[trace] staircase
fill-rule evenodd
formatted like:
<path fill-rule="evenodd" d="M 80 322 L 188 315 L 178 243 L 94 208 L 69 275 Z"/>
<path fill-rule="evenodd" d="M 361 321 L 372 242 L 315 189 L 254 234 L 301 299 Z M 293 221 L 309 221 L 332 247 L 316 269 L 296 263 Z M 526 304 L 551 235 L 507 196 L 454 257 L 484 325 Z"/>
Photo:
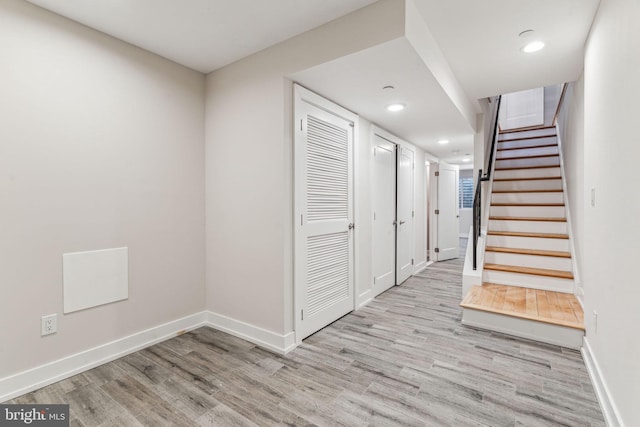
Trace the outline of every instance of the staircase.
<path fill-rule="evenodd" d="M 501 132 L 499 135 L 493 179 L 481 286 L 473 286 L 461 303 L 463 310 L 463 324 L 484 328 L 576 349 L 581 348 L 584 331 L 583 309 L 574 295 L 574 278 L 559 152 L 555 127 L 540 127 L 532 129 Z"/>

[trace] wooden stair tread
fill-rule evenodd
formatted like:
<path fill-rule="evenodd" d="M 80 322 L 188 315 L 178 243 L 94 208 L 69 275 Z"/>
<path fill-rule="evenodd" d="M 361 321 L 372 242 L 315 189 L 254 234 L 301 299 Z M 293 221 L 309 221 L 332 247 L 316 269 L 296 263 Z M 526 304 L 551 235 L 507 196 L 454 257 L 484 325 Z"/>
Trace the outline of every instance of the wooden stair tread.
<path fill-rule="evenodd" d="M 570 237 L 566 234 L 548 233 L 522 232 L 506 231 L 494 231 L 490 230 L 486 233 L 489 235 L 510 236 L 519 237 L 549 238 L 560 239 L 567 239 Z"/>
<path fill-rule="evenodd" d="M 500 216 L 490 216 L 488 220 L 502 220 L 525 221 L 536 221 L 557 222 L 567 222 L 566 218 L 552 217 L 522 217 Z"/>
<path fill-rule="evenodd" d="M 513 178 L 494 178 L 493 180 L 494 182 L 498 181 L 502 182 L 511 181 L 518 181 L 539 180 L 549 180 L 562 179 L 562 177 L 560 176 L 552 176 L 550 177 L 535 177 Z"/>
<path fill-rule="evenodd" d="M 567 271 L 545 269 L 529 267 L 495 264 L 489 264 L 491 263 L 483 265 L 485 270 L 499 271 L 504 272 L 520 274 L 525 274 L 557 278 L 572 280 L 573 278 L 572 273 Z"/>
<path fill-rule="evenodd" d="M 510 157 L 496 158 L 496 160 L 518 160 L 527 159 L 540 158 L 559 157 L 559 154 L 543 154 L 541 155 L 522 156 L 514 157 Z"/>
<path fill-rule="evenodd" d="M 534 206 L 553 207 L 564 206 L 564 203 L 516 203 L 511 202 L 507 203 L 491 203 L 491 206 Z"/>
<path fill-rule="evenodd" d="M 514 141 L 531 140 L 546 138 L 556 137 L 558 135 L 554 134 L 549 134 L 551 135 L 539 135 L 524 137 L 517 138 L 501 139 L 498 140 L 499 143 Z"/>
<path fill-rule="evenodd" d="M 548 193 L 546 192 L 551 193 L 563 192 L 563 190 L 561 189 L 529 189 L 525 190 L 493 190 L 492 193 Z"/>
<path fill-rule="evenodd" d="M 548 126 L 536 126 L 519 128 L 515 129 L 505 130 L 500 130 L 499 133 L 500 134 L 514 133 L 531 131 L 538 130 L 551 129 L 556 127 L 554 125 L 550 125 Z"/>
<path fill-rule="evenodd" d="M 485 283 L 481 286 L 473 286 L 459 305 L 464 308 L 483 311 L 575 329 L 584 330 L 584 313 L 581 306 L 576 297 L 572 294 L 503 285 Z"/>
<path fill-rule="evenodd" d="M 541 276 L 558 278 L 567 279 L 573 279 L 573 274 L 568 271 L 555 270 L 538 268 L 519 266 L 506 265 L 498 264 L 485 264 L 483 269 L 498 271 L 515 273 L 522 274 L 527 274 Z"/>
<path fill-rule="evenodd" d="M 497 151 L 503 151 L 518 150 L 522 149 L 541 148 L 555 147 L 559 145 L 556 143 L 548 143 L 550 144 L 534 145 L 528 146 L 512 147 L 502 148 L 498 148 Z M 504 141 L 500 141 L 503 142 L 507 142 L 510 140 L 506 140 Z"/>
<path fill-rule="evenodd" d="M 515 248 L 498 247 L 492 246 L 487 246 L 484 251 L 491 252 L 495 252 L 528 255 L 545 256 L 565 258 L 571 258 L 571 254 L 569 252 L 561 251 L 537 250 L 533 249 Z"/>
<path fill-rule="evenodd" d="M 524 166 L 504 167 L 500 167 L 500 168 L 497 167 L 493 170 L 497 171 L 508 170 L 522 170 L 531 169 L 552 168 L 558 168 L 560 167 L 559 163 L 558 165 L 540 165 Z"/>

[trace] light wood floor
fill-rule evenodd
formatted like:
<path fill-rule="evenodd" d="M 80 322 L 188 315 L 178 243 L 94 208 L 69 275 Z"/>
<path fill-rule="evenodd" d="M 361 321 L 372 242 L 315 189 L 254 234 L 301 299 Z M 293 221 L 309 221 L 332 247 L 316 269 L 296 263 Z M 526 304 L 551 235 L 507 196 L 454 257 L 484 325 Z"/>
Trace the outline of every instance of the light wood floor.
<path fill-rule="evenodd" d="M 571 294 L 486 283 L 481 286 L 474 286 L 461 303 L 462 307 L 475 309 L 553 324 L 584 330 L 584 314 L 582 308 L 574 295 Z"/>
<path fill-rule="evenodd" d="M 72 426 L 187 426 L 191 425 L 250 426 L 288 425 L 299 426 L 603 426 L 604 422 L 580 353 L 576 351 L 461 326 L 461 259 L 437 264 L 382 295 L 364 308 L 343 318 L 312 336 L 286 357 L 278 356 L 239 339 L 208 328 L 202 328 L 146 349 L 21 397 L 10 403 L 70 403 Z"/>

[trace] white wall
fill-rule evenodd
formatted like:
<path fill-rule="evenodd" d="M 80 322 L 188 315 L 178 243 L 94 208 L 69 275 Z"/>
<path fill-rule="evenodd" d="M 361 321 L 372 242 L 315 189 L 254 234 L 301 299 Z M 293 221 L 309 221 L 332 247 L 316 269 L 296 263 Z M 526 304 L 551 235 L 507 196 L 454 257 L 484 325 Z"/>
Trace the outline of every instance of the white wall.
<path fill-rule="evenodd" d="M 586 48 L 584 78 L 584 258 L 582 263 L 586 310 L 587 342 L 591 348 L 621 419 L 628 426 L 640 425 L 640 371 L 638 364 L 640 357 L 640 343 L 638 328 L 640 324 L 638 265 L 640 257 L 640 200 L 635 189 L 640 145 L 638 139 L 640 80 L 637 75 L 640 68 L 640 3 L 633 0 L 602 0 Z M 590 205 L 590 191 L 595 188 L 595 208 Z M 596 327 L 594 311 L 599 314 Z"/>
<path fill-rule="evenodd" d="M 558 105 L 562 92 L 562 84 L 557 84 L 559 85 L 555 85 L 544 87 L 544 126 L 552 126 L 555 115 L 557 111 Z"/>
<path fill-rule="evenodd" d="M 19 0 L 7 0 L 0 2 L 0 165 L 0 319 L 0 378 L 25 370 L 190 314 L 204 309 L 204 76 Z M 129 300 L 63 315 L 62 253 L 117 247 L 129 246 Z M 40 316 L 58 313 L 58 334 L 40 338 Z"/>
<path fill-rule="evenodd" d="M 373 268 L 372 264 L 373 256 L 372 248 L 373 240 L 372 193 L 371 183 L 373 170 L 372 159 L 373 152 L 372 148 L 373 128 L 372 123 L 365 118 L 359 117 L 359 138 L 354 148 L 356 161 L 355 174 L 355 182 L 356 188 L 354 193 L 355 213 L 355 249 L 356 253 L 355 260 L 355 272 L 356 308 L 370 301 L 373 297 L 372 293 L 373 281 Z"/>
<path fill-rule="evenodd" d="M 206 124 L 207 308 L 217 314 L 282 336 L 293 330 L 292 279 L 292 149 L 292 84 L 286 77 L 296 72 L 404 35 L 404 3 L 400 0 L 383 0 L 223 68 L 207 76 L 206 99 Z"/>
<path fill-rule="evenodd" d="M 567 201 L 570 212 L 570 222 L 572 230 L 572 236 L 575 253 L 573 261 L 575 266 L 575 281 L 579 298 L 584 302 L 584 291 L 582 279 L 584 258 L 585 233 L 584 224 L 585 207 L 584 168 L 584 79 L 582 74 L 578 81 L 568 84 L 563 103 L 558 119 L 562 153 L 565 175 L 565 183 L 567 187 Z"/>
<path fill-rule="evenodd" d="M 425 152 L 418 147 L 414 147 L 415 151 L 414 189 L 414 209 L 415 213 L 414 222 L 414 271 L 418 271 L 426 266 L 427 258 L 427 219 L 426 202 L 427 196 L 426 177 Z"/>

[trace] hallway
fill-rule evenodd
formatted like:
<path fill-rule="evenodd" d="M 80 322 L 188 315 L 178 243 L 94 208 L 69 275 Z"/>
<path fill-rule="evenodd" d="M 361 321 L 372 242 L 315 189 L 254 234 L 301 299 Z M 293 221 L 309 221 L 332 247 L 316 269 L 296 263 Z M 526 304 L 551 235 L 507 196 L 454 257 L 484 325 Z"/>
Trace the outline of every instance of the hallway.
<path fill-rule="evenodd" d="M 505 426 L 603 426 L 604 422 L 580 353 L 575 351 L 460 326 L 461 272 L 463 259 L 434 264 L 399 287 L 392 288 L 362 309 L 346 316 L 310 337 L 286 357 L 277 356 L 239 339 L 208 328 L 199 329 L 29 394 L 8 403 L 70 403 L 72 425 L 308 425 Z"/>

